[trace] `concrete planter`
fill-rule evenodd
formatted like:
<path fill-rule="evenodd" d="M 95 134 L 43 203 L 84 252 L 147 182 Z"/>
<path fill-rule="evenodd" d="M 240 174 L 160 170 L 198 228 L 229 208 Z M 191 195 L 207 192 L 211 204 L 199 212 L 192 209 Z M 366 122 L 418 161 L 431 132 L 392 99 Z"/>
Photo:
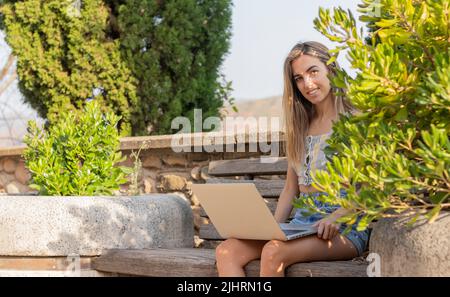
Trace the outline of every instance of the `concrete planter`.
<path fill-rule="evenodd" d="M 184 199 L 176 195 L 160 194 L 132 197 L 76 197 L 32 196 L 0 196 L 0 256 L 33 256 L 42 257 L 65 256 L 72 254 L 83 256 L 96 256 L 101 254 L 103 249 L 138 249 L 158 247 L 193 247 L 193 218 L 189 203 Z"/>
<path fill-rule="evenodd" d="M 377 253 L 380 255 L 381 265 L 381 276 L 450 276 L 450 212 L 443 211 L 433 224 L 428 224 L 426 220 L 418 220 L 413 227 L 409 228 L 405 226 L 407 219 L 382 219 L 376 223 L 371 235 L 370 244 L 370 252 Z"/>

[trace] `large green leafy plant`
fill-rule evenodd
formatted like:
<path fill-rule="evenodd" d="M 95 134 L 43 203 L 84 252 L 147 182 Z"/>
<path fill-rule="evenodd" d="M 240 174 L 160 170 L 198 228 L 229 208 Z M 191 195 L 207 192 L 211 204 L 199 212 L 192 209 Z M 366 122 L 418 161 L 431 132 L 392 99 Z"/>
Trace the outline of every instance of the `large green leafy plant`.
<path fill-rule="evenodd" d="M 330 160 L 327 171 L 320 171 L 314 176 L 315 186 L 329 195 L 320 197 L 322 201 L 339 205 L 352 211 L 340 220 L 349 224 L 354 224 L 358 216 L 362 216 L 358 229 L 365 229 L 371 221 L 383 217 L 411 216 L 410 224 L 422 216 L 426 216 L 430 222 L 434 221 L 442 209 L 450 208 L 450 143 L 449 139 L 450 125 L 450 9 L 448 0 L 428 0 L 424 1 L 402 0 L 364 0 L 360 7 L 361 21 L 368 23 L 370 36 L 365 43 L 362 31 L 358 31 L 352 13 L 337 8 L 332 11 L 321 9 L 315 25 L 320 32 L 340 45 L 332 51 L 334 56 L 347 49 L 347 57 L 356 73 L 353 78 L 341 70 L 332 80 L 335 86 L 346 89 L 348 98 L 361 113 L 353 116 L 345 116 L 334 126 L 327 153 Z M 318 212 L 311 199 L 297 201 L 297 206 L 307 207 Z M 348 196 L 341 198 L 337 197 L 340 189 L 346 189 Z"/>
<path fill-rule="evenodd" d="M 117 165 L 117 163 L 124 160 L 119 150 L 120 146 L 119 136 L 117 126 L 120 118 L 111 112 L 103 114 L 98 103 L 94 101 L 86 104 L 83 112 L 69 112 L 62 114 L 62 118 L 55 124 L 48 128 L 48 132 L 39 128 L 34 120 L 29 122 L 29 133 L 24 140 L 27 145 L 24 155 L 25 163 L 31 174 L 32 179 L 30 187 L 38 190 L 41 195 L 51 195 L 74 196 L 111 195 L 114 190 L 118 190 L 120 185 L 127 182 L 126 176 L 130 173 L 129 169 Z"/>

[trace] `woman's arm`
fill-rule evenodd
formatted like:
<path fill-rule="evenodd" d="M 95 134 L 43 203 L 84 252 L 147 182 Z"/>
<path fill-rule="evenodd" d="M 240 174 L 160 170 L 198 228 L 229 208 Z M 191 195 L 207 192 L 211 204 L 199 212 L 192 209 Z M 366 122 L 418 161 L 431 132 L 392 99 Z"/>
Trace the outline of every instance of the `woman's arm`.
<path fill-rule="evenodd" d="M 282 192 L 279 197 L 275 213 L 275 218 L 278 223 L 284 223 L 288 218 L 292 210 L 293 206 L 292 202 L 294 198 L 299 194 L 298 179 L 297 175 L 291 166 L 288 167 L 287 175 L 285 185 Z"/>

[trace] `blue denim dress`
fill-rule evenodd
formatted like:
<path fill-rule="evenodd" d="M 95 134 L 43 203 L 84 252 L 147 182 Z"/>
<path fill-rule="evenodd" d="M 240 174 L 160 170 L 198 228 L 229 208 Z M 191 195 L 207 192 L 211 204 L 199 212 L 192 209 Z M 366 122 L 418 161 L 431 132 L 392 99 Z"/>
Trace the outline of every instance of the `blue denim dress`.
<path fill-rule="evenodd" d="M 368 244 L 370 232 L 367 228 L 365 231 L 356 231 L 357 222 L 352 227 L 351 231 L 344 235 L 347 239 L 351 241 L 357 250 L 360 257 L 366 249 Z M 312 224 L 324 218 L 325 215 L 319 213 L 311 214 L 305 209 L 298 208 L 290 224 Z M 323 203 L 315 198 L 314 203 L 318 209 L 330 214 L 338 209 L 340 205 L 331 205 L 327 203 Z M 346 229 L 347 225 L 345 224 L 341 224 L 339 231 L 341 233 Z M 321 194 L 327 195 L 326 193 L 316 192 L 309 194 L 317 197 Z M 341 190 L 341 197 L 344 197 L 347 193 L 343 190 Z M 300 199 L 307 195 L 301 192 L 298 198 Z M 356 221 L 359 222 L 359 219 Z"/>

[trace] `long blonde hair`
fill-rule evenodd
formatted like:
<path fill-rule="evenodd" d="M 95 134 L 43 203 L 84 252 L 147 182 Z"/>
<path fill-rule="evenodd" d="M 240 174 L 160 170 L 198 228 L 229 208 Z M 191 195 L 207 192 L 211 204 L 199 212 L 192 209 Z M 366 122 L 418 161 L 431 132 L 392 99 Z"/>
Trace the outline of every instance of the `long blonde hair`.
<path fill-rule="evenodd" d="M 322 44 L 314 41 L 299 43 L 294 46 L 286 58 L 284 64 L 284 88 L 283 99 L 284 127 L 286 138 L 286 152 L 289 164 L 294 164 L 296 168 L 303 158 L 305 147 L 304 141 L 312 119 L 315 115 L 314 106 L 303 96 L 298 88 L 293 76 L 292 63 L 294 61 L 302 55 L 309 55 L 318 58 L 327 68 L 331 76 L 335 75 L 339 66 L 336 62 L 326 65 L 331 56 L 328 52 L 328 48 Z M 334 99 L 334 105 L 336 109 L 337 115 L 348 112 L 353 112 L 354 109 L 344 96 L 344 89 L 331 88 L 332 95 Z"/>

